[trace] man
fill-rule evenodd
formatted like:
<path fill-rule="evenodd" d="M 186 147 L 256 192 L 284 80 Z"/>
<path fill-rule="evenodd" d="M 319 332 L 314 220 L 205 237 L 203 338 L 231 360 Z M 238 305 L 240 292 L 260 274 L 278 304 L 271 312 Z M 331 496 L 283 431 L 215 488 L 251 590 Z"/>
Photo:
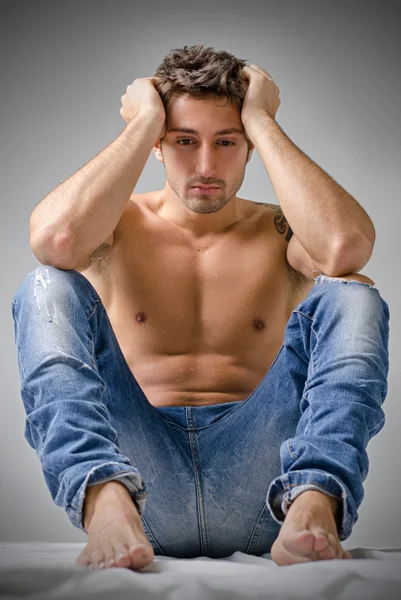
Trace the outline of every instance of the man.
<path fill-rule="evenodd" d="M 362 482 L 367 473 L 366 443 L 382 427 L 384 418 L 381 406 L 387 391 L 388 307 L 369 278 L 356 273 L 370 260 L 375 238 L 373 223 L 360 205 L 290 141 L 274 119 L 280 103 L 278 87 L 266 70 L 201 45 L 172 50 L 152 77 L 135 80 L 122 97 L 121 115 L 129 124 L 112 144 L 45 198 L 33 211 L 30 222 L 31 248 L 44 267 L 29 275 L 12 301 L 23 397 L 28 418 L 26 437 L 39 454 L 47 484 L 57 504 L 64 507 L 73 523 L 88 533 L 88 542 L 76 565 L 141 569 L 158 554 L 181 556 L 226 556 L 237 550 L 260 555 L 270 551 L 278 566 L 314 560 L 352 558 L 339 542 L 349 536 L 363 495 Z M 236 196 L 255 146 L 264 162 L 280 206 L 249 201 Z M 166 171 L 165 189 L 131 195 L 152 148 Z"/>

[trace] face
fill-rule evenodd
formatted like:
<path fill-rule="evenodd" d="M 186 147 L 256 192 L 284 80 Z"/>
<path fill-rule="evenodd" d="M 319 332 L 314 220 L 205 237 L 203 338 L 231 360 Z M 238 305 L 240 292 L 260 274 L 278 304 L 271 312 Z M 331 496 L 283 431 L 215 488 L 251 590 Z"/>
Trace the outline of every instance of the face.
<path fill-rule="evenodd" d="M 155 147 L 156 158 L 164 163 L 167 182 L 166 187 L 171 189 L 173 198 L 177 199 L 190 210 L 197 213 L 213 213 L 219 211 L 234 197 L 241 186 L 244 178 L 246 165 L 250 158 L 254 146 L 246 138 L 238 107 L 233 104 L 224 106 L 226 98 L 211 97 L 199 100 L 186 96 L 181 96 L 171 99 L 167 110 L 166 135 Z M 212 193 L 208 194 L 196 185 L 208 185 L 218 187 Z M 223 132 L 231 129 L 237 130 L 230 132 Z"/>

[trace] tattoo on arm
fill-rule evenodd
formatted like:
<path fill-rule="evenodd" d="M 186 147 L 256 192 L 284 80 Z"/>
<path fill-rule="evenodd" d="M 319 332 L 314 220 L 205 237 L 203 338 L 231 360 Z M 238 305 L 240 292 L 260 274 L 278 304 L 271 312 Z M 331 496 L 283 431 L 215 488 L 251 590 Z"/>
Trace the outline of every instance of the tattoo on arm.
<path fill-rule="evenodd" d="M 282 211 L 281 207 L 278 205 L 259 202 L 254 202 L 252 203 L 265 206 L 268 209 L 273 209 L 276 214 L 274 218 L 274 224 L 277 231 L 281 235 L 286 234 L 285 239 L 288 243 L 293 235 L 293 232 Z"/>

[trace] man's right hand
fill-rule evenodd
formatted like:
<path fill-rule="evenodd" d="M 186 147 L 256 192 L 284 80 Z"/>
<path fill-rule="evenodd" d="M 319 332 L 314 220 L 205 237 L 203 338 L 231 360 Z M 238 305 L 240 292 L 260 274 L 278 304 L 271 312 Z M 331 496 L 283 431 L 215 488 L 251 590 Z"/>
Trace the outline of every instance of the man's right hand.
<path fill-rule="evenodd" d="M 128 123 L 140 113 L 149 113 L 154 114 L 156 119 L 159 119 L 162 124 L 160 133 L 158 138 L 164 137 L 166 130 L 166 114 L 162 100 L 155 86 L 159 78 L 155 77 L 148 77 L 135 79 L 134 82 L 127 87 L 126 92 L 121 98 L 122 105 L 120 113 L 124 120 Z"/>

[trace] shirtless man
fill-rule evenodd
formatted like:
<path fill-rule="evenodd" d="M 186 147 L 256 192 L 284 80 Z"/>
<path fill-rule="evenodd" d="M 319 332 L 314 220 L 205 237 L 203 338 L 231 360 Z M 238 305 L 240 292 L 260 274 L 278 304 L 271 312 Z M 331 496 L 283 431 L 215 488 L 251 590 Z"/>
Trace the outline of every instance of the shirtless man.
<path fill-rule="evenodd" d="M 374 227 L 362 207 L 290 142 L 274 119 L 280 103 L 279 89 L 267 72 L 255 65 L 240 68 L 244 98 L 242 111 L 236 102 L 226 105 L 222 94 L 208 94 L 196 99 L 182 91 L 162 102 L 167 82 L 160 76 L 136 79 L 123 96 L 120 113 L 128 125 L 113 143 L 45 198 L 32 213 L 30 222 L 31 248 L 42 264 L 80 272 L 92 283 L 101 298 L 127 362 L 147 397 L 154 406 L 206 405 L 243 400 L 255 389 L 276 357 L 290 313 L 309 293 L 319 272 L 374 284 L 368 277 L 354 273 L 369 261 L 374 239 Z M 83 518 L 89 541 L 76 563 L 100 568 L 114 566 L 141 569 L 153 560 L 154 553 L 142 527 L 138 511 L 126 487 L 117 480 L 87 488 Z M 307 489 L 291 505 L 271 552 L 277 565 L 316 560 L 352 557 L 340 544 L 336 522 L 338 500 L 322 492 Z M 281 206 L 254 202 L 236 196 L 255 145 L 262 156 Z M 165 189 L 131 195 L 152 148 L 167 172 Z M 356 261 L 341 252 L 340 240 L 360 240 Z M 331 227 L 323 230 L 322 223 L 331 217 Z M 238 80 L 231 88 L 240 96 Z M 347 211 L 347 219 L 342 222 L 341 211 Z M 176 297 L 186 299 L 178 307 Z M 162 297 L 156 293 L 160 284 Z"/>

